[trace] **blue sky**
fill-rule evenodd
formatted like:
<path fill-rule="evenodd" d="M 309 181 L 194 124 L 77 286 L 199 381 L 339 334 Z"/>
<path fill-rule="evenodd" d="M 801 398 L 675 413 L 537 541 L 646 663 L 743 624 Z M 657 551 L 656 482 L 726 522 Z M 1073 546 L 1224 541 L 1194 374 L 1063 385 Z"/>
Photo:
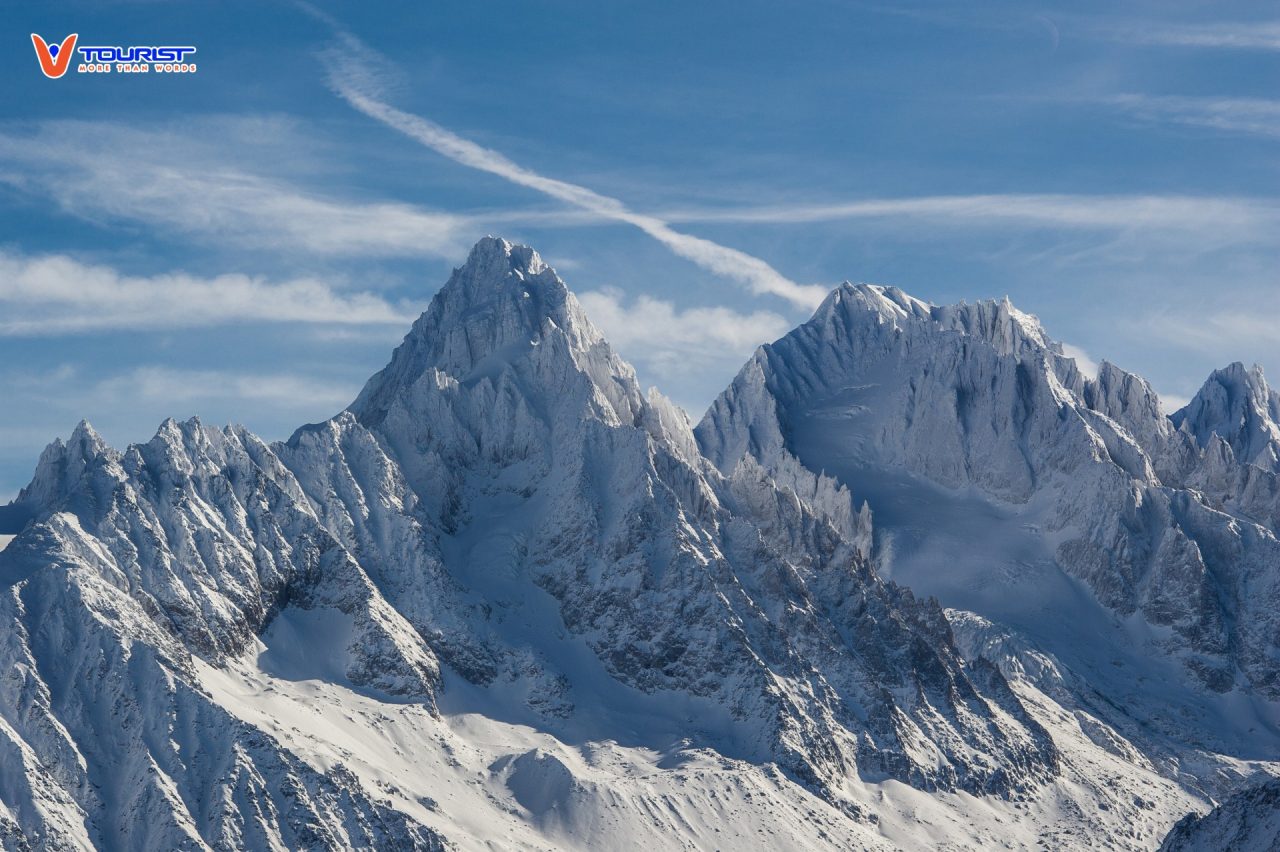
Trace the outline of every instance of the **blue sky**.
<path fill-rule="evenodd" d="M 351 400 L 476 239 L 490 232 L 532 244 L 559 270 L 624 356 L 696 418 L 755 346 L 806 318 L 815 295 L 845 279 L 893 284 L 935 303 L 1005 296 L 1041 318 L 1053 337 L 1147 376 L 1175 408 L 1215 368 L 1239 359 L 1280 375 L 1280 17 L 1271 3 L 952 3 L 566 2 L 299 5 L 267 2 L 23 4 L 8 10 L 0 66 L 0 500 L 27 481 L 41 447 L 86 416 L 115 445 L 147 439 L 166 415 L 241 422 L 271 439 L 333 414 Z M 198 74 L 42 77 L 28 36 L 79 33 L 82 44 L 195 44 Z"/>

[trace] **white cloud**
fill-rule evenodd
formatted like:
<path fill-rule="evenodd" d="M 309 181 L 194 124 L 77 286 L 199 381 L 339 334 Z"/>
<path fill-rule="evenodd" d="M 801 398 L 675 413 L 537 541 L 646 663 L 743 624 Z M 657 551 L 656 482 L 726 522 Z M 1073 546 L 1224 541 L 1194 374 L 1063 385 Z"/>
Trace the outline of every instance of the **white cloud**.
<path fill-rule="evenodd" d="M 1013 227 L 1192 232 L 1220 239 L 1239 240 L 1261 238 L 1271 240 L 1280 221 L 1280 203 L 1269 200 L 1223 197 L 1140 195 L 980 194 L 858 200 L 846 203 L 782 205 L 673 211 L 662 215 L 674 222 L 732 222 L 774 224 L 798 224 L 851 219 L 915 219 L 961 227 Z"/>
<path fill-rule="evenodd" d="M 1133 321 L 1133 327 L 1149 338 L 1207 352 L 1218 352 L 1229 346 L 1234 349 L 1255 348 L 1274 349 L 1280 324 L 1280 306 L 1269 300 L 1270 304 L 1260 302 L 1253 310 L 1229 309 L 1179 313 L 1161 312 Z"/>
<path fill-rule="evenodd" d="M 805 308 L 814 308 L 826 294 L 825 287 L 799 284 L 790 280 L 761 259 L 714 242 L 674 230 L 662 218 L 633 211 L 621 201 L 576 184 L 547 177 L 517 164 L 500 153 L 472 142 L 431 121 L 393 107 L 382 99 L 384 61 L 325 14 L 314 12 L 337 30 L 343 48 L 325 54 L 330 67 L 330 86 L 354 108 L 459 164 L 488 173 L 571 205 L 602 218 L 635 226 L 680 256 L 709 271 L 748 286 L 753 293 L 777 295 Z"/>
<path fill-rule="evenodd" d="M 1271 51 L 1280 51 L 1280 21 L 1200 23 L 1190 25 L 1147 24 L 1105 28 L 1117 40 L 1155 45 L 1201 48 L 1216 48 Z"/>
<path fill-rule="evenodd" d="M 281 323 L 327 323 L 347 325 L 408 324 L 416 312 L 369 293 L 338 293 L 321 281 L 303 278 L 275 283 L 237 273 L 202 278 L 179 272 L 150 276 L 128 276 L 108 266 L 87 264 L 63 255 L 23 256 L 0 252 L 0 335 L 38 335 L 113 329 L 179 328 L 249 321 Z"/>
<path fill-rule="evenodd" d="M 159 366 L 143 366 L 99 382 L 92 391 L 95 396 L 106 399 L 129 399 L 160 402 L 166 404 L 227 399 L 288 410 L 304 407 L 329 406 L 338 408 L 350 402 L 358 389 L 310 377 L 284 373 L 248 374 L 216 370 L 173 369 Z"/>
<path fill-rule="evenodd" d="M 327 256 L 424 256 L 455 257 L 465 250 L 465 237 L 478 227 L 473 218 L 396 203 L 346 200 L 305 192 L 283 180 L 248 169 L 245 143 L 238 138 L 251 132 L 254 122 L 227 119 L 192 131 L 153 126 L 143 130 L 105 122 L 54 121 L 41 124 L 34 133 L 0 133 L 0 181 L 58 205 L 66 211 L 91 220 L 128 221 L 204 239 L 217 245 L 300 251 Z M 259 131 L 280 135 L 280 149 L 294 136 L 277 122 Z M 229 140 L 228 146 L 212 149 L 201 140 L 200 133 Z M 287 152 L 273 148 L 260 153 L 264 158 L 288 156 Z M 231 160 L 225 152 L 230 147 L 240 158 Z"/>
<path fill-rule="evenodd" d="M 780 315 L 767 311 L 740 313 L 725 307 L 702 307 L 679 310 L 670 302 L 643 295 L 628 302 L 622 291 L 612 288 L 581 293 L 579 299 L 591 320 L 620 352 L 660 375 L 670 375 L 718 362 L 737 366 L 760 344 L 777 339 L 790 330 L 792 324 Z"/>
<path fill-rule="evenodd" d="M 1091 378 L 1097 378 L 1099 370 L 1099 364 L 1083 349 L 1076 345 L 1062 343 L 1063 354 L 1075 361 L 1077 367 L 1082 373 Z"/>
<path fill-rule="evenodd" d="M 1214 129 L 1234 133 L 1258 135 L 1280 139 L 1280 100 L 1253 98 L 1231 98 L 1168 96 L 1154 96 L 1131 94 L 1123 94 L 1104 99 L 1102 103 L 1122 109 L 1139 119 L 1151 122 L 1168 122 Z"/>

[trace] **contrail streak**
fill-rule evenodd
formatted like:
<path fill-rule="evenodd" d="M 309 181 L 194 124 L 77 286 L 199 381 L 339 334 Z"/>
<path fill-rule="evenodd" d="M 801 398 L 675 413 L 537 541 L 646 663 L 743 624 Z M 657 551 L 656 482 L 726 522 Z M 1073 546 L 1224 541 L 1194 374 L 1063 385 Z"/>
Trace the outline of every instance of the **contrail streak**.
<path fill-rule="evenodd" d="M 308 7 L 312 14 L 331 25 L 345 48 L 329 57 L 329 84 L 335 92 L 357 110 L 402 133 L 430 149 L 462 165 L 497 176 L 606 219 L 633 225 L 670 249 L 674 253 L 708 271 L 746 285 L 753 293 L 777 295 L 807 310 L 816 306 L 827 294 L 827 287 L 799 284 L 787 278 L 761 259 L 703 238 L 676 231 L 663 219 L 631 210 L 623 201 L 600 194 L 586 187 L 542 175 L 517 164 L 499 152 L 476 144 L 429 120 L 393 107 L 380 96 L 380 73 L 374 68 L 380 57 L 325 14 Z"/>

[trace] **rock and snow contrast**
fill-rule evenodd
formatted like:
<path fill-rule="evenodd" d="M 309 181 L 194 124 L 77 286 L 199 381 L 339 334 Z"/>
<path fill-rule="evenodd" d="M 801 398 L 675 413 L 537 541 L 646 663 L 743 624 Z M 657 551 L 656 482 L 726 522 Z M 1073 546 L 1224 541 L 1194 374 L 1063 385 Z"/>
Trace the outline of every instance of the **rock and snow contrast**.
<path fill-rule="evenodd" d="M 1210 852 L 1227 849 L 1237 852 L 1271 852 L 1280 847 L 1280 779 L 1272 778 L 1235 793 L 1207 815 L 1190 814 L 1178 823 L 1169 834 L 1160 848 L 1160 852 Z"/>
<path fill-rule="evenodd" d="M 1280 767 L 1279 396 L 1239 364 L 1214 374 L 1188 407 L 1168 418 L 1145 381 L 1108 364 L 1087 378 L 1034 321 L 1005 302 L 935 308 L 889 288 L 842 285 L 806 324 L 756 354 L 696 428 L 656 390 L 645 393 L 554 272 L 530 249 L 486 237 L 432 301 L 390 360 L 345 412 L 272 445 L 239 428 L 167 421 L 151 441 L 116 452 L 85 424 L 44 451 L 30 485 L 0 514 L 1 578 L 0 841 L 7 848 L 257 848 L 1156 849 L 1175 822 L 1225 801 L 1233 816 L 1183 820 L 1168 843 L 1187 849 L 1215 818 L 1269 826 L 1268 801 L 1227 797 Z"/>

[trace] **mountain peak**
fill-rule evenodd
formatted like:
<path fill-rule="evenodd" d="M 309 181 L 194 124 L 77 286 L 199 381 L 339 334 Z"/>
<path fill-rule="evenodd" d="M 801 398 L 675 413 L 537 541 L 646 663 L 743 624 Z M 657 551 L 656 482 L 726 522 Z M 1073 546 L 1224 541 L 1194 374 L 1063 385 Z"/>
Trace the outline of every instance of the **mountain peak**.
<path fill-rule="evenodd" d="M 93 447 L 98 452 L 106 448 L 106 444 L 91 424 L 87 419 L 81 419 L 73 430 L 68 443 Z"/>
<path fill-rule="evenodd" d="M 563 329 L 572 321 L 565 313 L 570 291 L 562 280 L 533 248 L 487 235 L 476 243 L 464 264 L 455 270 L 411 331 L 410 336 L 423 330 L 424 321 L 435 319 L 436 326 L 474 323 L 478 320 L 517 321 L 522 333 L 537 334 L 547 318 Z"/>
<path fill-rule="evenodd" d="M 813 320 L 822 323 L 829 322 L 842 308 L 850 318 L 859 311 L 869 312 L 883 322 L 894 324 L 911 321 L 929 323 L 942 329 L 982 339 L 1002 354 L 1024 355 L 1042 349 L 1061 355 L 1061 347 L 1047 336 L 1038 318 L 1015 307 L 1007 295 L 1001 299 L 980 300 L 971 304 L 963 301 L 949 305 L 936 305 L 913 296 L 894 286 L 846 282 L 831 293 L 815 313 Z"/>
<path fill-rule="evenodd" d="M 1192 435 L 1200 447 L 1208 445 L 1215 435 L 1230 446 L 1238 460 L 1272 470 L 1280 469 L 1280 395 L 1270 388 L 1260 365 L 1248 368 L 1241 362 L 1235 362 L 1212 373 L 1188 405 L 1171 415 L 1174 425 Z"/>
<path fill-rule="evenodd" d="M 559 360 L 573 370 L 587 374 L 607 398 L 627 411 L 625 421 L 642 400 L 630 367 L 615 357 L 558 274 L 531 248 L 494 237 L 485 237 L 476 244 L 464 265 L 456 269 L 394 353 L 391 362 L 368 382 L 350 409 L 365 425 L 382 419 L 397 397 L 402 396 L 423 376 L 433 371 L 461 384 L 499 376 L 514 364 L 531 359 L 545 365 Z"/>
<path fill-rule="evenodd" d="M 911 316 L 926 317 L 933 306 L 908 294 L 904 291 L 894 286 L 865 283 L 854 284 L 846 281 L 831 293 L 815 313 L 815 317 L 828 315 L 842 305 L 857 306 L 878 314 L 885 320 L 894 321 Z"/>
<path fill-rule="evenodd" d="M 534 249 L 492 236 L 486 236 L 477 242 L 463 265 L 455 269 L 428 309 L 414 326 L 414 331 L 418 331 L 423 322 L 434 317 L 440 323 L 466 322 L 478 313 L 501 312 L 502 307 L 517 307 L 519 316 L 532 331 L 537 331 L 544 319 L 550 319 L 562 328 L 570 324 L 565 309 L 570 290 Z"/>
<path fill-rule="evenodd" d="M 514 275 L 517 279 L 536 278 L 551 270 L 537 252 L 529 246 L 516 244 L 502 238 L 489 235 L 479 240 L 472 249 L 462 267 L 455 271 L 468 273 L 460 277 L 455 274 L 457 281 L 475 284 L 497 284 Z M 551 277 L 559 281 L 552 270 Z"/>
<path fill-rule="evenodd" d="M 65 442 L 58 438 L 48 445 L 42 453 L 31 481 L 20 493 L 16 502 L 24 507 L 24 511 L 34 515 L 50 509 L 68 494 L 88 468 L 103 459 L 113 460 L 117 455 L 98 434 L 87 420 L 81 419 Z"/>

